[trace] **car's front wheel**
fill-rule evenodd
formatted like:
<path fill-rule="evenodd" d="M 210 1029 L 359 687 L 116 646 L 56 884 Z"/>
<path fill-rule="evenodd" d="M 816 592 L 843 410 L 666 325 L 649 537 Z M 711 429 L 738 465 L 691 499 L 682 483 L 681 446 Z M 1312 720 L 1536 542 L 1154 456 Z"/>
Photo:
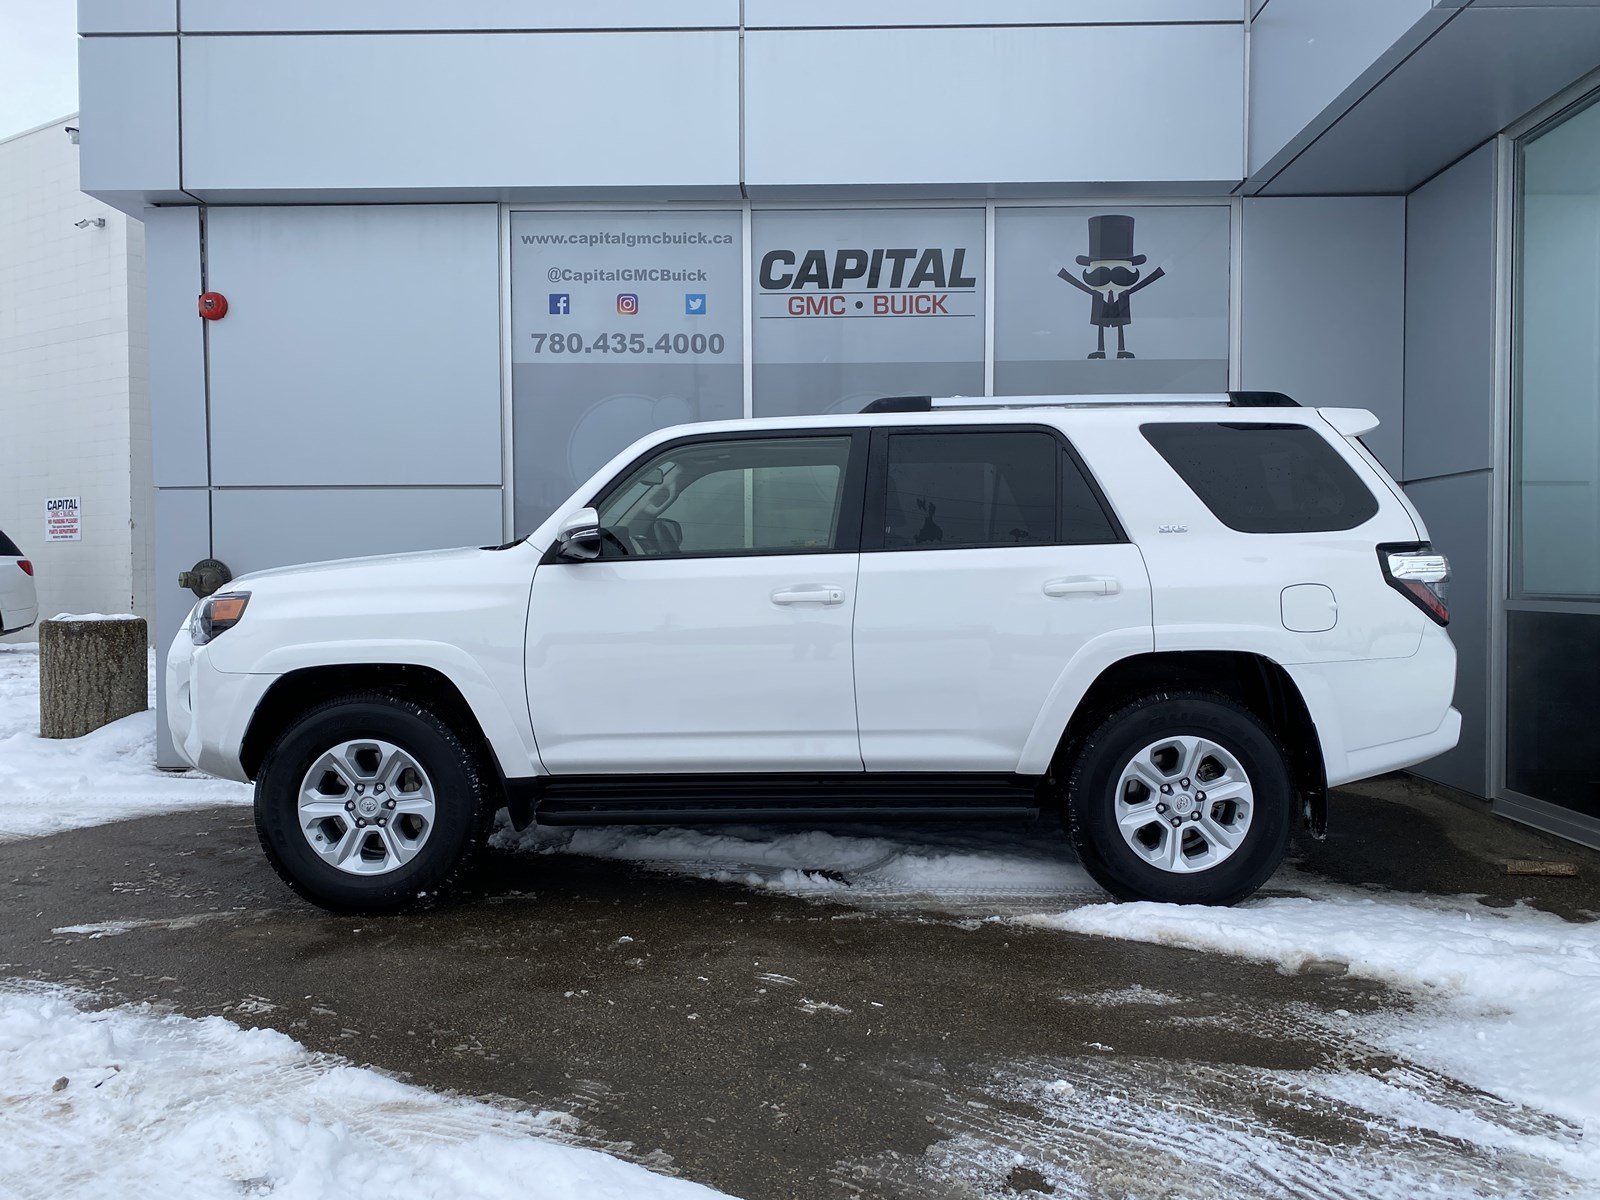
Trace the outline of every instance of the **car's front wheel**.
<path fill-rule="evenodd" d="M 284 732 L 268 755 L 255 784 L 255 821 L 261 843 L 276 872 L 301 896 L 322 907 L 341 912 L 383 912 L 412 907 L 446 891 L 466 873 L 485 836 L 492 811 L 475 758 L 453 729 L 422 705 L 394 695 L 364 693 L 332 699 L 309 710 Z"/>
<path fill-rule="evenodd" d="M 1226 697 L 1199 692 L 1148 696 L 1108 716 L 1082 745 L 1068 779 L 1067 831 L 1084 867 L 1117 898 L 1179 903 L 1232 904 L 1249 896 L 1271 877 L 1287 851 L 1295 793 L 1286 754 L 1273 732 L 1254 714 Z"/>

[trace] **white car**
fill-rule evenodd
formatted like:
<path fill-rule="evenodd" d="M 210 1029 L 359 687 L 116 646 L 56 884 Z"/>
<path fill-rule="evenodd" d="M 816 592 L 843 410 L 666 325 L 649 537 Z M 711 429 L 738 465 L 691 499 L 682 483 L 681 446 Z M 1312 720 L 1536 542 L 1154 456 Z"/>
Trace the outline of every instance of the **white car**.
<path fill-rule="evenodd" d="M 1459 732 L 1445 598 L 1448 570 L 1411 503 L 1356 438 L 1378 422 L 1362 409 L 1305 409 L 1272 392 L 1202 396 L 880 400 L 859 415 L 753 420 L 662 429 L 614 458 L 528 538 L 503 546 L 358 559 L 250 574 L 198 605 L 167 658 L 168 715 L 181 754 L 204 772 L 256 784 L 256 823 L 267 857 L 296 892 L 333 910 L 386 910 L 439 894 L 463 875 L 500 807 L 520 825 L 919 818 L 1019 819 L 1058 805 L 1082 863 L 1116 897 L 1231 904 L 1258 889 L 1281 861 L 1297 818 L 1321 830 L 1328 787 L 1414 764 L 1453 747 Z"/>
<path fill-rule="evenodd" d="M 37 620 L 37 598 L 33 564 L 4 532 L 0 530 L 0 635 L 18 632 L 32 626 Z"/>

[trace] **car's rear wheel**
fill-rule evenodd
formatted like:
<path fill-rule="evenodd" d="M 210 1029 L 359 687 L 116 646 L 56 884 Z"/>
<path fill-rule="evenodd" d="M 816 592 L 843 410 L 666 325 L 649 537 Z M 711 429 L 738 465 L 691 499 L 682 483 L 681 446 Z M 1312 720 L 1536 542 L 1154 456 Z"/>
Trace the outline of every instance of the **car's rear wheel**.
<path fill-rule="evenodd" d="M 255 815 L 259 838 L 274 869 L 298 894 L 322 907 L 341 912 L 382 912 L 414 907 L 445 893 L 466 874 L 485 836 L 493 812 L 475 757 L 454 730 L 425 707 L 403 698 L 378 692 L 334 698 L 309 710 L 284 732 L 267 756 L 256 782 Z"/>
<path fill-rule="evenodd" d="M 1068 779 L 1067 824 L 1070 838 L 1089 874 L 1117 898 L 1180 903 L 1232 904 L 1252 894 L 1273 874 L 1287 851 L 1295 793 L 1286 753 L 1273 732 L 1250 711 L 1223 696 L 1201 693 L 1151 695 L 1110 714 L 1082 744 Z"/>

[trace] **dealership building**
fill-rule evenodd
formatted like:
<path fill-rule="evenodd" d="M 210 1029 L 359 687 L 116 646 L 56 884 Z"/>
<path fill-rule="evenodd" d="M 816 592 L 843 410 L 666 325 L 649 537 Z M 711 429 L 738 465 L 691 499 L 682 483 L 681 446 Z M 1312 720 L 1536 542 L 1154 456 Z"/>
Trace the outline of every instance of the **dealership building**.
<path fill-rule="evenodd" d="M 468 0 L 80 0 L 81 187 L 142 224 L 147 275 L 157 637 L 169 640 L 193 601 L 177 574 L 210 556 L 239 573 L 316 558 L 503 540 L 532 530 L 596 467 L 643 432 L 688 420 L 852 411 L 878 395 L 1282 390 L 1305 404 L 1368 407 L 1383 419 L 1368 445 L 1406 489 L 1455 567 L 1452 632 L 1460 652 L 1461 745 L 1418 772 L 1494 802 L 1505 814 L 1600 846 L 1600 252 L 1600 2 L 1539 0 Z M 1106 321 L 1082 276 L 1089 260 L 1116 260 L 1135 282 L 1124 324 Z"/>

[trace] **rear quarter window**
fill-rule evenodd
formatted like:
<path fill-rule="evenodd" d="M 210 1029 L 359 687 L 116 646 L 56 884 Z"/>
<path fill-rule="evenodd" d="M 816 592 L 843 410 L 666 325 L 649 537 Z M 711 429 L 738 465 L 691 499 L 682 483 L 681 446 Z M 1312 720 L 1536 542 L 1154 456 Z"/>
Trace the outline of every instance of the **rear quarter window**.
<path fill-rule="evenodd" d="M 0 531 L 0 558 L 7 557 L 23 557 L 22 552 L 14 542 L 8 538 L 4 531 Z"/>
<path fill-rule="evenodd" d="M 1356 472 L 1316 430 L 1301 424 L 1177 422 L 1143 424 L 1140 432 L 1215 516 L 1231 529 L 1248 533 L 1297 533 L 1348 530 L 1365 523 L 1378 513 L 1378 501 Z"/>

